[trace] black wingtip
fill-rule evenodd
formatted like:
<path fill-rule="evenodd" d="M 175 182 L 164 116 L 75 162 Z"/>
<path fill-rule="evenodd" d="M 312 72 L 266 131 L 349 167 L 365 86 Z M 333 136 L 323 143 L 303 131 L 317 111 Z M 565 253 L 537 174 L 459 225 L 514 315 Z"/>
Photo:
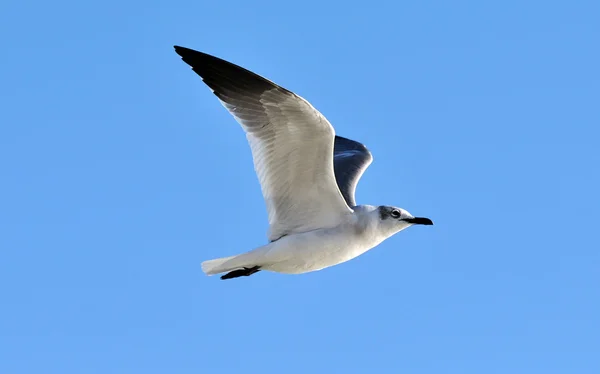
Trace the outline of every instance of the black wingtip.
<path fill-rule="evenodd" d="M 190 58 L 195 55 L 198 56 L 208 56 L 207 54 L 188 48 L 176 45 L 174 45 L 174 50 L 185 62 L 186 58 Z"/>
<path fill-rule="evenodd" d="M 191 52 L 196 52 L 188 48 L 177 45 L 174 45 L 174 48 L 175 52 L 181 56 L 184 54 Z"/>
<path fill-rule="evenodd" d="M 247 95 L 261 93 L 267 90 L 273 89 L 277 89 L 285 93 L 291 94 L 290 91 L 259 75 L 240 66 L 212 55 L 184 47 L 174 45 L 175 52 L 180 55 L 182 60 L 194 70 L 214 92 L 218 96 L 225 93 L 231 94 L 235 92 L 239 94 Z"/>
<path fill-rule="evenodd" d="M 223 69 L 248 71 L 247 70 L 230 62 L 209 54 L 192 49 L 176 45 L 174 45 L 174 50 L 182 59 L 186 63 L 196 70 L 204 67 L 211 66 L 217 67 L 219 70 Z M 196 71 L 201 75 L 202 72 Z M 250 74 L 255 75 L 254 73 L 250 72 Z"/>

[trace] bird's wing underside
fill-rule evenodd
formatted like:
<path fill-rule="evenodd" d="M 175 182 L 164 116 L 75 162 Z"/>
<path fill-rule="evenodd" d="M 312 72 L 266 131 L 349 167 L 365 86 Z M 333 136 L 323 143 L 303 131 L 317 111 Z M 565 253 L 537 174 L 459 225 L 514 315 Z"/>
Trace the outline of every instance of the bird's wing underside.
<path fill-rule="evenodd" d="M 324 227 L 331 227 L 351 211 L 337 185 L 334 170 L 334 129 L 323 115 L 304 99 L 290 91 L 262 77 L 236 65 L 204 53 L 176 46 L 175 50 L 194 70 L 212 90 L 245 131 L 251 148 L 255 169 L 259 179 L 268 214 L 270 227 L 268 237 L 272 241 L 291 233 L 308 231 Z"/>

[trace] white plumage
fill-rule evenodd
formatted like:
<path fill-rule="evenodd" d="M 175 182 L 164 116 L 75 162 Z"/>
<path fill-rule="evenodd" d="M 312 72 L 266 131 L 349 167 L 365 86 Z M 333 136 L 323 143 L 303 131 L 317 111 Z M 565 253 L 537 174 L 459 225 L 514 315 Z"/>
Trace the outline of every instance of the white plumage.
<path fill-rule="evenodd" d="M 208 275 L 230 272 L 223 279 L 250 275 L 263 269 L 282 273 L 301 273 L 318 270 L 347 261 L 365 252 L 397 232 L 413 224 L 433 224 L 428 218 L 417 218 L 400 208 L 383 206 L 377 207 L 366 205 L 356 206 L 354 195 L 357 182 L 372 160 L 371 154 L 362 144 L 335 135 L 334 129 L 324 116 L 303 98 L 280 86 L 243 68 L 204 53 L 176 46 L 176 51 L 201 77 L 245 131 L 252 153 L 254 164 L 268 212 L 270 243 L 243 254 L 203 262 L 202 269 Z"/>

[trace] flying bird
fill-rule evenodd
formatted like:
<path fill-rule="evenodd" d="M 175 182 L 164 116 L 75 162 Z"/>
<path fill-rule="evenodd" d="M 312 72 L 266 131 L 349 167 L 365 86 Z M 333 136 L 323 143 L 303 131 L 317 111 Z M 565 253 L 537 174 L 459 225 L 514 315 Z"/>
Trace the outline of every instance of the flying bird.
<path fill-rule="evenodd" d="M 175 46 L 176 53 L 196 72 L 243 128 L 252 152 L 254 167 L 259 180 L 268 215 L 269 227 L 267 244 L 241 254 L 205 261 L 201 265 L 206 275 L 222 274 L 221 279 L 249 276 L 263 270 L 288 274 L 297 274 L 320 270 L 348 261 L 368 251 L 396 233 L 413 225 L 433 225 L 429 218 L 414 216 L 404 209 L 388 206 L 356 205 L 355 190 L 360 177 L 373 160 L 371 153 L 363 144 L 337 135 L 329 121 L 305 99 L 265 78 L 225 60 L 191 49 Z"/>

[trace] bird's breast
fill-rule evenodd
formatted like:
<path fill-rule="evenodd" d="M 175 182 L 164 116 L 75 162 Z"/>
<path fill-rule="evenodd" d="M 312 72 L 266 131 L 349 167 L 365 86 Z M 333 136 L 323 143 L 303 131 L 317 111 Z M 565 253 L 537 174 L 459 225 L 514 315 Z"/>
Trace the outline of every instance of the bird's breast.
<path fill-rule="evenodd" d="M 268 255 L 274 262 L 272 270 L 285 273 L 300 273 L 318 270 L 345 262 L 364 253 L 378 244 L 367 232 L 356 230 L 351 225 L 346 225 L 333 228 L 321 229 L 299 234 L 295 234 L 284 237 L 273 243 Z"/>

